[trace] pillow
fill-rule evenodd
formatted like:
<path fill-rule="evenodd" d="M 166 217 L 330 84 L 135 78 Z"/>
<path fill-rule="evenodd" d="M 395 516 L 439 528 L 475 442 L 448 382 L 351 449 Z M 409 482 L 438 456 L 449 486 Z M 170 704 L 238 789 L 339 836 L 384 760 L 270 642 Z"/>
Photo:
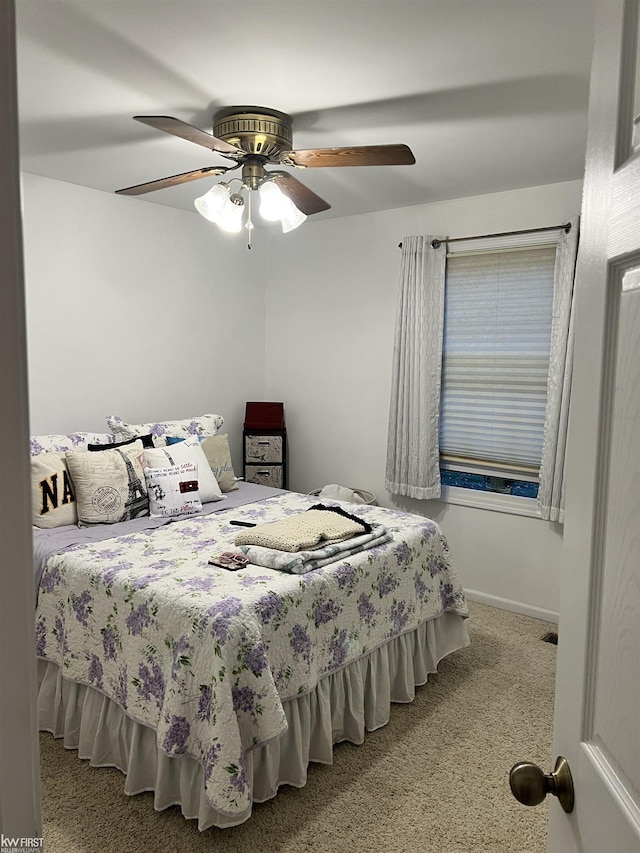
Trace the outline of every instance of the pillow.
<path fill-rule="evenodd" d="M 115 441 L 110 444 L 87 444 L 87 450 L 92 452 L 103 451 L 109 449 L 114 449 L 122 446 L 131 444 L 137 440 L 137 438 L 132 438 L 121 441 Z M 148 434 L 138 437 L 142 442 L 144 448 L 150 448 L 155 447 L 152 434 Z M 115 436 L 109 436 L 113 439 Z"/>
<path fill-rule="evenodd" d="M 108 433 L 106 434 L 87 432 L 79 432 L 68 434 L 56 434 L 32 436 L 30 442 L 30 452 L 32 457 L 42 453 L 55 452 L 64 452 L 68 450 L 79 450 L 86 449 L 88 443 L 101 444 L 99 445 L 109 444 L 114 441 L 114 436 Z"/>
<path fill-rule="evenodd" d="M 50 528 L 77 523 L 77 516 L 75 495 L 64 452 L 49 452 L 32 457 L 31 464 L 32 524 L 41 528 Z"/>
<path fill-rule="evenodd" d="M 75 490 L 78 521 L 79 526 L 100 523 L 108 524 L 127 520 L 148 514 L 149 505 L 142 462 L 144 450 L 141 441 L 136 441 L 130 445 L 97 453 L 82 451 L 66 451 L 66 460 Z"/>
<path fill-rule="evenodd" d="M 193 437 L 172 446 L 159 447 L 145 450 L 144 455 L 147 467 L 153 469 L 179 465 L 185 462 L 194 463 L 197 467 L 200 498 L 202 503 L 219 500 L 223 498 L 220 488 L 197 438 Z"/>
<path fill-rule="evenodd" d="M 211 469 L 219 485 L 222 492 L 226 492 L 238 489 L 235 475 L 232 464 L 227 434 L 222 434 L 209 437 L 202 442 L 201 447 L 209 463 Z"/>
<path fill-rule="evenodd" d="M 107 424 L 118 440 L 132 438 L 151 433 L 154 438 L 155 446 L 163 446 L 167 435 L 176 436 L 186 438 L 190 436 L 207 436 L 214 435 L 223 424 L 222 416 L 214 414 L 206 414 L 204 415 L 185 419 L 154 423 L 136 424 L 128 424 L 119 417 L 115 416 L 107 416 Z"/>
<path fill-rule="evenodd" d="M 193 514 L 202 509 L 202 505 L 198 489 L 198 472 L 197 465 L 192 462 L 184 462 L 179 465 L 162 468 L 151 468 L 145 467 L 144 471 L 149 497 L 150 516 L 155 518 Z"/>

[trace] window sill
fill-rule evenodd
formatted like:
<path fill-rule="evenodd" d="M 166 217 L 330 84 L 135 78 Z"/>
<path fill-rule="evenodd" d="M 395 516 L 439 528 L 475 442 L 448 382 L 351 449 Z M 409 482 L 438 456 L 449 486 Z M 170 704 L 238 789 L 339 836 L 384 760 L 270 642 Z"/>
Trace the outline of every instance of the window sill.
<path fill-rule="evenodd" d="M 451 486 L 446 486 L 442 488 L 440 499 L 442 502 L 500 512 L 537 518 L 541 517 L 538 511 L 537 499 Z"/>

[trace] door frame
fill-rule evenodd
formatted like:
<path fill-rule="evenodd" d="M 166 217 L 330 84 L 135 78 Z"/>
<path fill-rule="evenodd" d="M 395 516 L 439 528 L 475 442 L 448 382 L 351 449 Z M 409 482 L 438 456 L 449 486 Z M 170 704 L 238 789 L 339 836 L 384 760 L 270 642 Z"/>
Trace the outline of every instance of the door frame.
<path fill-rule="evenodd" d="M 8 838 L 37 839 L 42 836 L 37 714 L 33 560 L 32 555 L 27 361 L 18 134 L 15 7 L 14 0 L 0 0 L 0 102 L 3 118 L 0 125 L 0 256 L 2 283 L 0 290 L 0 398 L 2 402 L 0 457 L 5 486 L 0 492 L 0 539 L 2 545 L 0 613 L 0 830 Z"/>

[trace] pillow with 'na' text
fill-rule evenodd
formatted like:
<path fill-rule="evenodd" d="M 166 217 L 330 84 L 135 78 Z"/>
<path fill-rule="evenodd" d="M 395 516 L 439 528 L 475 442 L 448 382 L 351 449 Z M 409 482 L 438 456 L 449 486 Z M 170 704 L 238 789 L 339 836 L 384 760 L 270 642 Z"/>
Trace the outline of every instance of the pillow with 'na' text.
<path fill-rule="evenodd" d="M 73 485 L 65 459 L 65 452 L 47 452 L 31 457 L 32 524 L 41 528 L 53 528 L 77 523 L 76 499 Z"/>

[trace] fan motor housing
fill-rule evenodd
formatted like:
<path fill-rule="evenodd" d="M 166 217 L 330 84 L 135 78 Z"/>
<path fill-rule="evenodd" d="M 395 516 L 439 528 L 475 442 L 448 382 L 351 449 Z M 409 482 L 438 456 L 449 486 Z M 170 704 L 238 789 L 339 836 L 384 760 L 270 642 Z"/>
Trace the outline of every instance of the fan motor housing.
<path fill-rule="evenodd" d="M 237 106 L 223 109 L 215 113 L 213 120 L 213 135 L 222 140 L 241 149 L 249 154 L 270 159 L 278 156 L 280 152 L 292 149 L 292 121 L 289 115 L 273 109 L 253 106 Z"/>

